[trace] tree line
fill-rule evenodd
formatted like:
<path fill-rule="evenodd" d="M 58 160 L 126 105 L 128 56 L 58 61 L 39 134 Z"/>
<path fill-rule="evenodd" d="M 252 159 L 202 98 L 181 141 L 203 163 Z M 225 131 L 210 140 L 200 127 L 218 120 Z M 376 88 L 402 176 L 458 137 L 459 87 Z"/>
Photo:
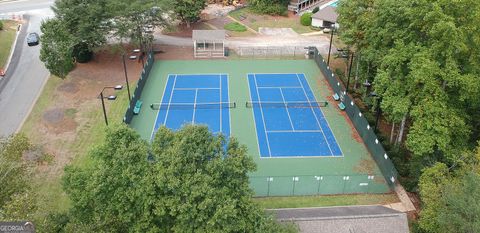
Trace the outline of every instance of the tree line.
<path fill-rule="evenodd" d="M 341 40 L 355 53 L 361 79 L 372 83 L 373 90 L 380 99 L 380 107 L 384 117 L 391 124 L 392 132 L 397 131 L 397 138 L 392 140 L 400 153 L 394 159 L 404 180 L 408 180 L 408 188 L 412 191 L 419 191 L 425 207 L 421 215 L 426 219 L 437 218 L 435 227 L 428 227 L 425 220 L 420 219 L 420 229 L 426 232 L 476 232 L 480 229 L 451 231 L 445 229 L 465 229 L 444 226 L 448 221 L 438 225 L 441 221 L 454 216 L 444 212 L 443 207 L 458 208 L 461 203 L 453 201 L 455 194 L 461 196 L 478 189 L 476 185 L 479 181 L 475 148 L 480 137 L 480 72 L 480 19 L 477 14 L 480 10 L 480 2 L 473 0 L 407 0 L 403 1 L 389 0 L 340 0 L 338 8 Z M 472 219 L 456 215 L 457 219 L 472 223 Z M 427 191 L 431 185 L 437 188 L 435 193 Z M 435 173 L 438 180 L 428 178 L 430 173 Z M 441 198 L 429 198 L 428 195 L 441 195 Z M 443 208 L 430 208 L 435 203 Z M 471 206 L 476 208 L 474 213 L 479 213 L 479 208 Z M 447 192 L 442 190 L 455 190 L 455 192 Z M 451 185 L 448 181 L 457 181 Z"/>
<path fill-rule="evenodd" d="M 198 20 L 201 11 L 206 5 L 206 0 L 178 0 L 174 1 L 160 0 L 58 0 L 52 8 L 55 14 L 54 18 L 44 21 L 41 26 L 42 36 L 42 45 L 40 58 L 51 73 L 64 79 L 74 67 L 76 62 L 89 62 L 94 51 L 109 43 L 121 43 L 125 42 L 135 44 L 141 47 L 142 51 L 146 51 L 151 47 L 154 37 L 146 28 L 161 28 L 166 27 L 176 20 L 189 24 Z"/>

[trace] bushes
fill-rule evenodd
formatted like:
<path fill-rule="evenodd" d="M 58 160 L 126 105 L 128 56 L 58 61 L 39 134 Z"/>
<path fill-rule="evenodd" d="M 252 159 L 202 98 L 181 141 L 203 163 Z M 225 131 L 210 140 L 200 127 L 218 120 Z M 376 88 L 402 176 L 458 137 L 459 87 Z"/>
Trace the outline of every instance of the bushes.
<path fill-rule="evenodd" d="M 3 30 L 3 21 L 0 20 L 0 30 Z"/>
<path fill-rule="evenodd" d="M 319 7 L 318 6 L 316 7 L 312 10 L 312 14 L 314 14 L 318 12 L 319 11 Z"/>
<path fill-rule="evenodd" d="M 312 22 L 312 17 L 311 19 L 312 13 L 305 13 L 301 16 L 300 21 L 303 26 L 310 26 Z"/>
<path fill-rule="evenodd" d="M 236 22 L 232 22 L 227 24 L 224 26 L 224 29 L 231 31 L 240 32 L 244 32 L 248 29 L 245 26 L 240 24 Z"/>
<path fill-rule="evenodd" d="M 87 44 L 85 43 L 80 43 L 73 47 L 73 55 L 78 63 L 85 63 L 89 62 L 92 58 L 93 56 L 93 52 L 89 49 Z"/>
<path fill-rule="evenodd" d="M 252 8 L 252 11 L 259 14 L 278 15 L 286 16 L 287 14 L 287 9 L 288 1 L 282 0 L 250 0 L 249 2 Z"/>

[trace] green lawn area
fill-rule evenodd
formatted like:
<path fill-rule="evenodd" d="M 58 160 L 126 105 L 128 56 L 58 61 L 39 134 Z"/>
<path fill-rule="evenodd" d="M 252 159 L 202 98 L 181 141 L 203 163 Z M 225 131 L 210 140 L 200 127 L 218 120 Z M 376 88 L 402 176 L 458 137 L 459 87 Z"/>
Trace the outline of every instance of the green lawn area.
<path fill-rule="evenodd" d="M 239 10 L 233 11 L 229 13 L 230 16 L 238 20 L 257 31 L 259 27 L 285 28 L 292 28 L 296 32 L 300 34 L 311 32 L 315 32 L 310 27 L 301 25 L 299 17 L 285 17 L 279 16 L 259 15 L 254 13 L 250 11 L 248 7 L 246 7 Z M 246 17 L 242 20 L 241 16 Z"/>
<path fill-rule="evenodd" d="M 97 103 L 93 104 L 86 109 L 80 109 L 70 108 L 65 111 L 66 116 L 76 115 L 85 119 L 89 119 L 87 123 L 77 128 L 75 138 L 72 142 L 60 139 L 49 142 L 57 148 L 61 148 L 68 152 L 73 159 L 69 164 L 76 166 L 86 166 L 93 161 L 87 155 L 89 150 L 97 143 L 102 141 L 105 136 L 105 124 L 99 99 Z M 35 188 L 38 199 L 39 211 L 36 216 L 45 216 L 53 212 L 57 212 L 67 210 L 69 206 L 69 201 L 61 186 L 61 177 L 63 174 L 63 167 L 53 164 L 53 170 L 57 169 L 60 171 L 47 173 L 38 168 L 35 174 L 32 183 Z M 37 143 L 42 136 L 42 132 L 39 132 L 37 126 L 42 123 L 42 117 L 46 110 L 55 106 L 55 102 L 61 97 L 56 90 L 61 85 L 67 81 L 51 75 L 45 86 L 31 113 L 22 127 L 21 131 L 31 139 L 33 143 Z M 128 97 L 125 89 L 116 93 L 118 97 L 115 101 L 107 101 L 109 124 L 120 123 L 126 110 L 128 103 Z M 131 83 L 134 88 L 135 83 Z"/>
<path fill-rule="evenodd" d="M 0 31 L 0 68 L 4 68 L 8 59 L 15 37 L 16 32 L 17 22 L 8 20 L 2 20 L 3 24 L 3 30 Z"/>
<path fill-rule="evenodd" d="M 232 22 L 227 24 L 224 26 L 224 29 L 231 31 L 239 32 L 243 32 L 247 30 L 247 28 L 243 25 L 240 24 L 236 22 Z"/>
<path fill-rule="evenodd" d="M 306 196 L 284 197 L 253 198 L 258 203 L 264 208 L 268 209 L 283 208 L 318 207 L 335 206 L 364 205 L 385 204 L 399 202 L 398 197 L 394 194 L 355 194 L 353 195 L 336 195 L 314 196 Z"/>

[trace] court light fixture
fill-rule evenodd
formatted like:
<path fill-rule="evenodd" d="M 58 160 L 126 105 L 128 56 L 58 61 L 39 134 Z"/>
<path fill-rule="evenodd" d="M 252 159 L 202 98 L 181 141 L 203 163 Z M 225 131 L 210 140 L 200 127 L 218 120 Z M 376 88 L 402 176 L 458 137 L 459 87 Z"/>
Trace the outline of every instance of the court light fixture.
<path fill-rule="evenodd" d="M 123 88 L 123 86 L 121 85 L 117 85 L 113 87 L 115 91 L 116 90 L 122 90 Z"/>
<path fill-rule="evenodd" d="M 109 100 L 114 100 L 118 97 L 115 95 L 110 95 L 106 98 Z"/>

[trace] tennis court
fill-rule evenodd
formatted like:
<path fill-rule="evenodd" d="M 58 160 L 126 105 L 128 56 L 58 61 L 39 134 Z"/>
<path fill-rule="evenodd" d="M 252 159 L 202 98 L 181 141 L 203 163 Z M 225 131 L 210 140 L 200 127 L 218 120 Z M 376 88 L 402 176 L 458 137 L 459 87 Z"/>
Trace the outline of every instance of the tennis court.
<path fill-rule="evenodd" d="M 151 137 L 151 140 L 159 127 L 163 125 L 174 130 L 180 129 L 184 124 L 206 124 L 213 133 L 222 133 L 228 137 L 230 134 L 230 113 L 229 108 L 235 107 L 235 103 L 229 103 L 228 86 L 228 76 L 224 74 L 206 74 L 184 75 L 170 74 L 168 77 L 161 103 L 151 103 L 150 108 L 158 111 Z"/>
<path fill-rule="evenodd" d="M 390 191 L 387 183 L 371 155 L 350 124 L 344 111 L 339 110 L 330 86 L 313 60 L 202 60 L 170 61 L 162 60 L 154 63 L 140 98 L 144 105 L 133 118 L 130 125 L 137 130 L 144 139 L 150 140 L 155 131 L 162 125 L 175 130 L 186 124 L 205 124 L 213 132 L 235 137 L 246 149 L 256 164 L 257 170 L 249 174 L 250 185 L 257 196 L 282 196 L 353 193 L 382 193 Z M 265 141 L 267 133 L 269 142 Z M 265 126 L 261 119 L 265 118 Z"/>
<path fill-rule="evenodd" d="M 291 157 L 314 156 L 342 156 L 341 151 L 331 130 L 321 110 L 321 106 L 326 107 L 327 103 L 318 102 L 312 92 L 306 79 L 304 74 L 249 74 L 248 78 L 251 100 L 250 104 L 246 105 L 253 108 L 255 122 L 258 140 L 260 155 L 262 158 L 271 157 Z"/>

